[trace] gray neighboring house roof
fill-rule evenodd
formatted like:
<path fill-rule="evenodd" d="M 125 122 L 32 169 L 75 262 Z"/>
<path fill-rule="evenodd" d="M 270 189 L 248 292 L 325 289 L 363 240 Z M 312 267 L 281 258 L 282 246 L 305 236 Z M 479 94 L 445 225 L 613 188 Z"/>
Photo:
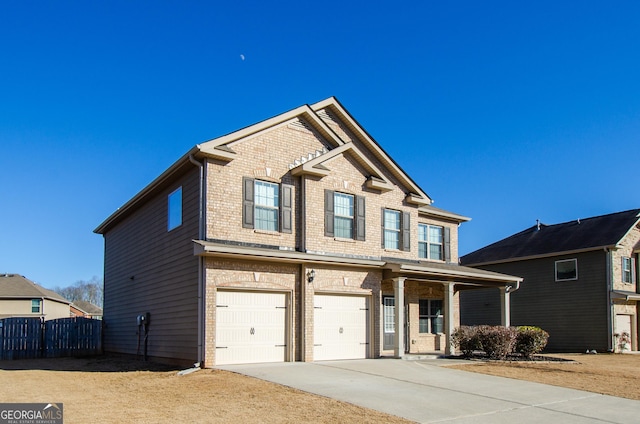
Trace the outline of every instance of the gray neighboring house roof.
<path fill-rule="evenodd" d="M 550 225 L 543 224 L 535 225 L 523 231 L 465 255 L 460 258 L 460 264 L 465 265 L 477 265 L 510 261 L 571 252 L 594 250 L 616 246 L 640 219 L 640 208 L 631 210 Z"/>
<path fill-rule="evenodd" d="M 84 313 L 96 316 L 97 315 L 103 315 L 103 309 L 98 306 L 89 302 L 81 300 L 76 301 L 72 302 L 72 306 L 84 312 Z"/>
<path fill-rule="evenodd" d="M 72 303 L 55 292 L 47 289 L 20 275 L 16 274 L 0 274 L 0 299 L 37 298 L 44 298 L 68 304 Z"/>

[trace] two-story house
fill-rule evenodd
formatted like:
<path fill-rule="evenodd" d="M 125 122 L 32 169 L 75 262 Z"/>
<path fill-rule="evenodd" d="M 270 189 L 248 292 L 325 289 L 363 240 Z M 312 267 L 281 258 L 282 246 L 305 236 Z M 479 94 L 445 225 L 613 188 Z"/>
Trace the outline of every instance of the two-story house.
<path fill-rule="evenodd" d="M 511 323 L 515 325 L 533 325 L 541 327 L 550 334 L 547 347 L 549 351 L 582 352 L 587 350 L 610 351 L 619 350 L 620 335 L 626 332 L 631 336 L 631 343 L 627 346 L 628 350 L 638 350 L 638 302 L 640 298 L 640 289 L 637 283 L 638 267 L 638 255 L 640 251 L 640 209 L 626 211 L 551 225 L 539 224 L 461 257 L 462 265 L 521 276 L 525 279 L 522 287 L 511 295 Z M 500 320 L 499 294 L 497 290 L 482 289 L 475 291 L 466 291 L 461 295 L 462 324 L 497 324 Z"/>
<path fill-rule="evenodd" d="M 475 286 L 497 287 L 507 300 L 510 287 L 519 285 L 521 278 L 458 266 L 458 226 L 469 218 L 431 206 L 433 200 L 397 165 L 334 97 L 312 105 L 306 105 L 194 147 L 149 185 L 105 220 L 95 231 L 105 237 L 104 350 L 140 355 L 146 340 L 149 358 L 182 362 L 201 362 L 202 366 L 236 363 L 364 358 L 422 352 L 452 352 L 449 335 L 459 322 L 459 291 Z"/>
<path fill-rule="evenodd" d="M 45 320 L 51 320 L 61 318 L 68 318 L 70 315 L 70 302 L 58 294 L 41 286 L 21 275 L 4 273 L 0 275 L 0 319 L 5 318 L 22 318 L 26 317 L 31 318 L 36 317 Z"/>

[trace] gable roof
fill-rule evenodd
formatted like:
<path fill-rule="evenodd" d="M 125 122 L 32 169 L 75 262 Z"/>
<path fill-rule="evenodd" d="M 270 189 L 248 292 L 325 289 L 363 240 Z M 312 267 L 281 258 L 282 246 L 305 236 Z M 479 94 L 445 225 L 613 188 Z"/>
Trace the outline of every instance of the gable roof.
<path fill-rule="evenodd" d="M 96 315 L 102 315 L 104 311 L 100 307 L 89 302 L 81 300 L 76 301 L 72 302 L 71 306 L 87 314 Z"/>
<path fill-rule="evenodd" d="M 135 196 L 113 213 L 93 231 L 102 235 L 123 218 L 132 212 L 148 198 L 166 187 L 177 176 L 194 166 L 197 159 L 211 158 L 228 162 L 233 161 L 237 154 L 233 149 L 232 143 L 296 119 L 302 119 L 321 135 L 331 146 L 327 157 L 331 157 L 331 151 L 338 148 L 353 155 L 365 168 L 370 170 L 372 174 L 367 184 L 372 188 L 386 190 L 390 188 L 390 183 L 374 165 L 366 159 L 365 155 L 352 145 L 345 147 L 349 142 L 341 139 L 317 112 L 321 110 L 330 110 L 358 139 L 400 183 L 406 191 L 406 201 L 421 206 L 431 205 L 432 200 L 400 167 L 357 122 L 339 102 L 334 96 L 312 105 L 305 105 L 209 141 L 196 145 Z M 312 167 L 312 172 L 322 172 L 322 157 Z M 307 165 L 306 170 L 311 169 Z"/>
<path fill-rule="evenodd" d="M 476 265 L 501 262 L 507 262 L 520 259 L 538 257 L 615 247 L 640 220 L 640 209 L 631 210 L 551 225 L 542 224 L 533 226 L 521 232 L 465 255 L 460 258 L 460 263 L 466 265 Z"/>
<path fill-rule="evenodd" d="M 68 304 L 71 303 L 56 292 L 49 290 L 18 274 L 0 274 L 0 298 L 23 299 L 44 298 Z"/>

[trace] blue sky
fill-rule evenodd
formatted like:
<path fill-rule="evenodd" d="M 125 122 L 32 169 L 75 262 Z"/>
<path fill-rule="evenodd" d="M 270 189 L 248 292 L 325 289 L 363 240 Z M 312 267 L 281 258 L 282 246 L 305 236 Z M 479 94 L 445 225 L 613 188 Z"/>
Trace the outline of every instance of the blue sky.
<path fill-rule="evenodd" d="M 47 287 L 64 286 L 103 274 L 103 240 L 92 229 L 196 144 L 302 105 L 335 95 L 371 135 L 435 201 L 435 206 L 474 218 L 460 228 L 460 252 L 464 254 L 535 224 L 535 220 L 554 223 L 640 207 L 637 177 L 640 124 L 640 3 L 630 1 L 606 2 L 419 1 L 411 2 L 223 2 L 40 2 L 4 0 L 0 4 L 0 272 L 19 273 Z"/>

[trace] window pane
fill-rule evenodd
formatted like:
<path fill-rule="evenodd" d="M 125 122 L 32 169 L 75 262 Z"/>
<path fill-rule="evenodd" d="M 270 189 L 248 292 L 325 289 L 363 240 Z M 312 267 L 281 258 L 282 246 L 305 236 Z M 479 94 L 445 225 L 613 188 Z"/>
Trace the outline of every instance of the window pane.
<path fill-rule="evenodd" d="M 443 238 L 443 228 L 441 227 L 429 226 L 429 242 L 431 243 L 435 243 L 442 244 Z"/>
<path fill-rule="evenodd" d="M 429 318 L 420 318 L 419 321 L 419 333 L 429 333 Z"/>
<path fill-rule="evenodd" d="M 385 248 L 392 249 L 399 249 L 399 232 L 394 231 L 390 230 L 385 230 L 384 234 L 385 238 Z"/>
<path fill-rule="evenodd" d="M 385 229 L 394 230 L 400 231 L 400 212 L 396 211 L 385 210 L 385 220 L 384 218 L 385 225 Z"/>
<path fill-rule="evenodd" d="M 273 231 L 278 231 L 278 209 L 267 208 L 255 206 L 255 228 L 264 230 Z"/>
<path fill-rule="evenodd" d="M 278 185 L 261 181 L 255 181 L 255 201 L 256 205 L 274 207 L 276 208 L 279 207 L 278 190 Z"/>
<path fill-rule="evenodd" d="M 384 304 L 384 333 L 395 333 L 395 299 L 390 297 L 383 298 Z"/>
<path fill-rule="evenodd" d="M 431 306 L 430 315 L 438 316 L 443 314 L 443 301 L 441 300 L 431 300 Z"/>
<path fill-rule="evenodd" d="M 353 219 L 335 216 L 334 219 L 334 233 L 335 237 L 348 238 L 353 238 Z"/>
<path fill-rule="evenodd" d="M 442 245 L 432 244 L 431 246 L 430 244 L 429 257 L 430 259 L 441 260 L 443 259 L 442 250 Z"/>
<path fill-rule="evenodd" d="M 428 305 L 428 300 L 424 299 L 419 299 L 419 315 L 422 316 L 426 316 L 429 314 Z"/>
<path fill-rule="evenodd" d="M 576 260 L 572 258 L 571 260 L 559 261 L 556 262 L 556 280 L 562 280 L 577 279 L 577 273 Z"/>
<path fill-rule="evenodd" d="M 179 226 L 182 224 L 182 186 L 168 196 L 168 231 Z"/>
<path fill-rule="evenodd" d="M 41 301 L 40 299 L 32 299 L 32 305 L 31 310 L 32 308 L 32 313 L 40 313 L 40 309 Z"/>
<path fill-rule="evenodd" d="M 622 281 L 625 283 L 630 283 L 632 282 L 631 271 L 631 258 L 623 258 L 622 261 Z"/>
<path fill-rule="evenodd" d="M 427 243 L 423 242 L 419 242 L 418 245 L 418 249 L 419 249 L 418 253 L 420 258 L 427 258 Z"/>
<path fill-rule="evenodd" d="M 427 240 L 427 225 L 421 224 L 419 224 L 418 229 L 418 241 L 421 242 L 426 242 Z"/>
<path fill-rule="evenodd" d="M 443 333 L 443 317 L 439 316 L 441 317 L 435 317 L 431 318 L 432 330 L 431 332 L 435 334 L 439 333 Z"/>

